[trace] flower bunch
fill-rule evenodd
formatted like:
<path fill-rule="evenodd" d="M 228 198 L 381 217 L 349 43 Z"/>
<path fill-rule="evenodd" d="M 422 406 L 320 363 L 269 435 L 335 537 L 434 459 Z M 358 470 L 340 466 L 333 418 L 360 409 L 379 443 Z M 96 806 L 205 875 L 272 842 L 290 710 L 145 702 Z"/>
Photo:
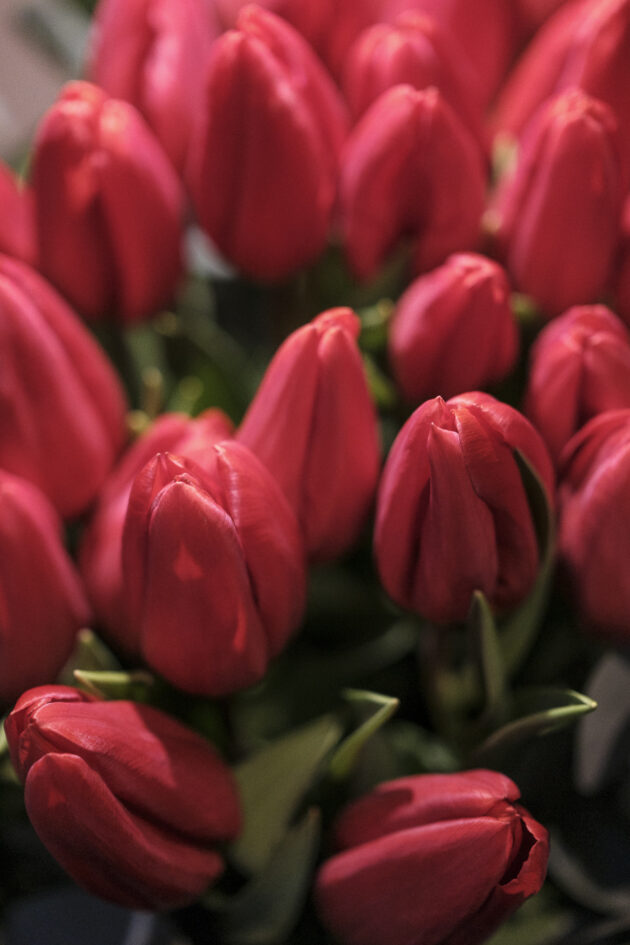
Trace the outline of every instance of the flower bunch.
<path fill-rule="evenodd" d="M 0 691 L 6 739 L 0 747 L 0 836 L 18 865 L 21 888 L 8 879 L 3 903 L 59 878 L 53 865 L 32 869 L 32 846 L 39 840 L 77 885 L 124 908 L 174 912 L 191 938 L 223 945 L 476 945 L 489 939 L 561 945 L 586 922 L 590 943 L 605 943 L 597 915 L 627 916 L 607 887 L 629 882 L 628 769 L 619 761 L 630 705 L 621 684 L 615 719 L 592 711 L 604 677 L 620 678 L 630 636 L 630 335 L 630 0 L 260 0 L 99 0 L 91 25 L 83 75 L 66 85 L 35 131 L 25 177 L 0 170 L 0 359 Z M 8 829 L 17 807 L 24 833 Z M 614 830 L 595 827 L 603 809 Z"/>

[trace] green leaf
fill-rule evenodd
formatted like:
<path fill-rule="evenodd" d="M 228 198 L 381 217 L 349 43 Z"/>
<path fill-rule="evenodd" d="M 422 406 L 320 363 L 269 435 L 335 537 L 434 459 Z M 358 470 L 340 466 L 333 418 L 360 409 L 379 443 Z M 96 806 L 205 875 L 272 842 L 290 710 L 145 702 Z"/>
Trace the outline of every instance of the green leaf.
<path fill-rule="evenodd" d="M 345 699 L 358 709 L 361 714 L 367 716 L 364 720 L 337 748 L 331 760 L 329 768 L 330 775 L 337 780 L 342 780 L 349 776 L 360 752 L 367 740 L 393 716 L 399 705 L 399 699 L 367 691 L 349 689 L 344 692 Z"/>
<path fill-rule="evenodd" d="M 150 693 L 155 683 L 154 678 L 148 671 L 123 672 L 91 671 L 76 669 L 74 675 L 76 682 L 86 691 L 101 698 L 108 699 L 127 699 L 138 702 L 144 702 L 149 701 Z"/>
<path fill-rule="evenodd" d="M 370 392 L 375 403 L 379 408 L 389 409 L 393 408 L 398 402 L 398 394 L 394 385 L 379 367 L 370 354 L 364 353 L 363 358 L 363 362 L 367 381 Z"/>
<path fill-rule="evenodd" d="M 244 814 L 244 827 L 240 836 L 231 848 L 232 858 L 239 867 L 250 873 L 255 873 L 262 869 L 285 834 L 300 805 L 319 774 L 323 773 L 325 759 L 338 743 L 343 731 L 340 723 L 332 714 L 321 718 L 274 741 L 235 767 L 235 774 L 239 786 Z"/>
<path fill-rule="evenodd" d="M 479 669 L 484 697 L 486 718 L 500 717 L 504 707 L 506 698 L 506 684 L 504 666 L 499 637 L 493 614 L 487 598 L 480 590 L 474 593 L 467 626 L 471 635 Z"/>
<path fill-rule="evenodd" d="M 488 764 L 493 760 L 501 758 L 514 748 L 531 739 L 545 735 L 578 721 L 582 716 L 594 710 L 598 705 L 587 696 L 575 691 L 540 687 L 533 687 L 514 693 L 512 720 L 489 736 L 475 753 L 475 762 Z"/>
<path fill-rule="evenodd" d="M 310 809 L 299 823 L 288 832 L 264 870 L 251 880 L 239 894 L 232 898 L 220 916 L 221 941 L 229 945 L 277 945 L 287 939 L 298 920 L 310 888 L 312 875 L 319 845 L 320 831 L 320 818 L 318 809 Z"/>
<path fill-rule="evenodd" d="M 508 619 L 501 628 L 500 643 L 507 674 L 511 676 L 516 672 L 531 648 L 538 632 L 548 600 L 554 568 L 555 546 L 555 532 L 553 511 L 546 489 L 537 473 L 521 452 L 515 449 L 514 454 L 524 485 L 535 525 L 540 551 L 540 568 L 534 587 L 524 602 Z"/>
<path fill-rule="evenodd" d="M 78 633 L 74 649 L 60 675 L 60 681 L 68 685 L 75 685 L 74 670 L 97 671 L 117 671 L 121 668 L 118 660 L 105 644 L 91 629 L 83 628 Z"/>
<path fill-rule="evenodd" d="M 388 326 L 395 307 L 390 299 L 382 299 L 374 305 L 364 309 L 358 313 L 361 321 L 361 332 L 359 341 L 362 350 L 377 353 L 384 350 L 387 344 Z"/>

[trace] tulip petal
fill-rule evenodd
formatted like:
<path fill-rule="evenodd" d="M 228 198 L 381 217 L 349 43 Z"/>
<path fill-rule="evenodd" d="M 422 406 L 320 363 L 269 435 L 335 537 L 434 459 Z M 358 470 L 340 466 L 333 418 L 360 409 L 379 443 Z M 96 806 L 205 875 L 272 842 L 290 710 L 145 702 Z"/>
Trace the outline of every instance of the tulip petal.
<path fill-rule="evenodd" d="M 25 801 L 30 820 L 43 843 L 67 871 L 84 887 L 95 894 L 129 907 L 153 909 L 174 908 L 194 901 L 222 870 L 222 860 L 215 851 L 201 849 L 127 811 L 98 776 L 83 759 L 72 755 L 45 755 L 29 770 L 25 787 Z"/>

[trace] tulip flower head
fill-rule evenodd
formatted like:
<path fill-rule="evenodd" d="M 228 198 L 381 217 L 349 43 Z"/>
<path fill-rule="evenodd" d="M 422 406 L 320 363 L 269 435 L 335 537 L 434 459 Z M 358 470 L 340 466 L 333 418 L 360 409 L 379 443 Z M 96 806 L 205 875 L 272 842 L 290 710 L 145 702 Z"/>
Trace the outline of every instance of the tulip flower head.
<path fill-rule="evenodd" d="M 349 805 L 340 815 L 335 828 L 338 853 L 325 862 L 316 879 L 316 901 L 322 921 L 342 945 L 407 945 L 412 942 L 427 945 L 479 945 L 530 896 L 539 890 L 545 878 L 548 855 L 548 832 L 518 802 L 521 793 L 510 779 L 493 771 L 475 770 L 446 775 L 432 774 L 407 777 L 381 784 L 375 791 Z"/>
<path fill-rule="evenodd" d="M 256 6 L 248 6 L 238 15 L 237 28 L 226 33 L 215 42 L 208 65 L 203 116 L 191 152 L 188 176 L 192 199 L 201 226 L 225 258 L 255 280 L 278 281 L 316 258 L 326 245 L 335 195 L 339 152 L 346 133 L 346 114 L 339 94 L 307 42 L 283 20 Z"/>
<path fill-rule="evenodd" d="M 374 497 L 380 464 L 380 449 L 375 409 L 370 396 L 358 347 L 359 319 L 350 309 L 339 308 L 324 312 L 288 337 L 274 357 L 236 435 L 267 467 L 281 487 L 300 524 L 308 556 L 313 562 L 329 560 L 347 551 L 357 539 Z"/>
<path fill-rule="evenodd" d="M 63 516 L 74 516 L 84 511 L 95 497 L 112 466 L 125 438 L 125 402 L 121 385 L 104 354 L 73 312 L 47 282 L 25 264 L 7 257 L 0 257 L 0 327 L 4 341 L 3 379 L 0 388 L 0 467 L 27 479 L 39 487 Z"/>
<path fill-rule="evenodd" d="M 531 351 L 530 370 L 525 400 L 525 413 L 542 435 L 554 460 L 558 459 L 565 444 L 591 418 L 605 411 L 630 406 L 630 336 L 625 326 L 611 310 L 601 305 L 575 306 L 561 316 L 552 320 L 539 335 Z"/>
<path fill-rule="evenodd" d="M 567 444 L 560 460 L 559 513 L 560 517 L 559 546 L 560 557 L 568 572 L 578 608 L 587 626 L 612 643 L 626 645 L 630 639 L 630 589 L 628 585 L 626 564 L 630 553 L 630 497 L 628 487 L 630 472 L 630 408 L 603 412 L 585 425 Z"/>
<path fill-rule="evenodd" d="M 184 906 L 195 900 L 223 872 L 223 860 L 216 846 L 235 838 L 240 829 L 241 811 L 233 775 L 208 742 L 155 708 L 124 701 L 103 702 L 70 687 L 41 687 L 26 691 L 4 723 L 13 765 L 25 787 L 25 804 L 30 820 L 43 843 L 69 874 L 88 891 L 126 907 L 159 910 Z"/>
<path fill-rule="evenodd" d="M 95 11 L 86 71 L 88 78 L 114 98 L 126 100 L 135 106 L 151 128 L 178 170 L 183 171 L 192 129 L 202 108 L 203 75 L 210 48 L 219 31 L 211 4 L 206 0 L 100 0 Z"/>
<path fill-rule="evenodd" d="M 514 409 L 483 393 L 469 393 L 443 401 L 440 396 L 421 405 L 403 426 L 389 455 L 379 487 L 374 543 L 377 567 L 385 588 L 396 603 L 440 625 L 465 620 L 474 591 L 481 590 L 496 610 L 507 611 L 519 603 L 532 587 L 539 567 L 539 552 L 532 514 L 514 453 L 517 448 L 537 472 L 550 498 L 553 493 L 553 470 L 543 440 L 526 419 Z"/>
<path fill-rule="evenodd" d="M 181 250 L 183 191 L 172 166 L 156 138 L 132 105 L 111 97 L 89 82 L 68 83 L 39 126 L 34 150 L 32 176 L 38 240 L 39 268 L 87 319 L 111 318 L 127 322 L 147 318 L 168 303 L 179 279 L 182 267 Z"/>
<path fill-rule="evenodd" d="M 342 159 L 340 187 L 340 213 L 344 244 L 350 267 L 359 279 L 366 281 L 374 277 L 404 236 L 412 240 L 413 268 L 417 275 L 442 263 L 450 253 L 474 248 L 478 242 L 485 186 L 484 160 L 479 144 L 439 91 L 433 87 L 417 90 L 408 85 L 398 85 L 385 92 L 371 105 L 350 135 Z"/>
<path fill-rule="evenodd" d="M 620 229 L 626 178 L 615 116 L 607 105 L 590 97 L 578 89 L 572 89 L 543 104 L 524 134 L 516 170 L 501 181 L 496 201 L 499 223 L 497 240 L 508 271 L 518 289 L 532 296 L 549 318 L 573 305 L 596 301 L 610 278 Z M 558 266 L 557 251 L 562 246 L 562 265 Z"/>
<path fill-rule="evenodd" d="M 108 640 L 127 653 L 137 655 L 137 635 L 129 625 L 125 607 L 121 556 L 122 538 L 129 497 L 135 477 L 156 453 L 168 451 L 189 458 L 203 466 L 207 460 L 212 460 L 212 445 L 231 436 L 233 424 L 221 410 L 210 408 L 194 420 L 182 414 L 170 413 L 161 415 L 148 432 L 133 443 L 108 478 L 99 496 L 98 503 L 82 536 L 79 557 L 79 565 L 98 625 L 105 633 Z"/>
<path fill-rule="evenodd" d="M 0 703 L 11 703 L 27 688 L 55 679 L 70 655 L 78 629 L 88 624 L 90 617 L 89 609 L 77 572 L 63 545 L 61 521 L 44 495 L 33 484 L 0 470 Z"/>
<path fill-rule="evenodd" d="M 409 12 L 399 16 L 393 24 L 379 23 L 361 33 L 349 51 L 343 79 L 343 91 L 354 115 L 359 116 L 386 90 L 398 84 L 407 84 L 417 89 L 435 86 L 481 142 L 481 105 L 473 98 L 474 76 L 466 61 L 460 57 L 458 47 L 452 43 L 451 38 L 431 16 Z"/>
<path fill-rule="evenodd" d="M 245 446 L 227 441 L 212 447 L 216 467 L 210 475 L 191 461 L 165 453 L 158 454 L 136 477 L 131 491 L 123 537 L 123 568 L 130 625 L 137 635 L 138 646 L 149 665 L 185 692 L 216 697 L 224 696 L 260 681 L 270 660 L 280 652 L 299 623 L 304 606 L 305 578 L 302 546 L 294 516 L 270 474 Z"/>
<path fill-rule="evenodd" d="M 471 253 L 460 253 L 452 256 L 441 266 L 415 280 L 399 300 L 392 319 L 388 342 L 389 359 L 396 382 L 408 401 L 415 404 L 437 394 L 447 398 L 463 391 L 483 387 L 505 377 L 513 368 L 518 352 L 518 330 L 510 303 L 510 286 L 503 268 L 487 258 Z"/>

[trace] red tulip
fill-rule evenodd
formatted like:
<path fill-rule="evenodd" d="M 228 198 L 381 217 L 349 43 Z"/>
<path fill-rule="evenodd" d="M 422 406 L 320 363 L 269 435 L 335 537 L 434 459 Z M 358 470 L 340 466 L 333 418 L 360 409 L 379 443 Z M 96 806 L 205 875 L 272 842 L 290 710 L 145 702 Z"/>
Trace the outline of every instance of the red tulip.
<path fill-rule="evenodd" d="M 185 692 L 221 697 L 260 681 L 270 660 L 279 653 L 300 621 L 304 605 L 305 579 L 302 548 L 294 518 L 273 478 L 243 445 L 227 441 L 212 447 L 216 467 L 210 475 L 194 463 L 167 453 L 158 454 L 136 477 L 131 493 L 123 537 L 123 570 L 130 625 L 135 631 L 141 651 L 149 665 Z"/>
<path fill-rule="evenodd" d="M 528 898 L 540 890 L 545 877 L 548 855 L 548 832 L 518 802 L 521 793 L 511 780 L 495 771 L 475 770 L 446 775 L 432 774 L 407 777 L 381 784 L 375 791 L 349 805 L 341 814 L 336 825 L 337 853 L 320 869 L 316 884 L 316 900 L 322 920 L 342 945 L 410 945 L 479 945 Z"/>
<path fill-rule="evenodd" d="M 338 155 L 346 130 L 346 118 L 341 99 L 318 59 L 299 34 L 281 19 L 255 6 L 248 6 L 238 16 L 237 29 L 227 32 L 215 43 L 208 67 L 204 116 L 190 155 L 189 177 L 192 199 L 202 227 L 221 252 L 242 271 L 258 280 L 278 280 L 315 259 L 326 245 L 335 195 Z"/>
<path fill-rule="evenodd" d="M 532 349 L 530 371 L 525 401 L 525 413 L 543 436 L 553 458 L 557 460 L 565 444 L 589 419 L 604 411 L 630 406 L 630 335 L 621 321 L 605 306 L 576 306 L 554 320 L 539 335 Z"/>
<path fill-rule="evenodd" d="M 539 565 L 539 553 L 531 510 L 513 451 L 518 449 L 538 473 L 551 498 L 553 491 L 553 470 L 541 437 L 521 414 L 484 393 L 468 393 L 444 402 L 439 396 L 418 408 L 400 431 L 389 455 L 379 488 L 374 545 L 377 565 L 383 585 L 395 602 L 438 624 L 465 620 L 474 591 L 482 590 L 497 611 L 507 611 L 520 602 L 532 587 Z"/>
<path fill-rule="evenodd" d="M 391 20 L 402 12 L 410 10 L 434 17 L 456 45 L 459 57 L 466 62 L 474 76 L 475 93 L 485 105 L 492 99 L 511 61 L 517 37 L 516 26 L 512 4 L 501 0 L 476 0 L 475 4 L 467 0 L 384 0 L 382 19 Z"/>
<path fill-rule="evenodd" d="M 512 371 L 518 352 L 518 331 L 510 304 L 510 287 L 504 271 L 499 265 L 479 255 L 464 253 L 451 256 L 442 266 L 416 279 L 402 296 L 395 309 L 389 336 L 389 360 L 397 383 L 408 401 L 417 404 L 436 394 L 446 397 L 498 381 Z"/>
<path fill-rule="evenodd" d="M 209 409 L 194 420 L 182 414 L 165 414 L 158 418 L 150 430 L 133 444 L 110 475 L 99 497 L 98 505 L 82 537 L 79 559 L 80 568 L 98 623 L 115 645 L 130 653 L 137 651 L 137 634 L 128 624 L 124 600 L 121 554 L 123 530 L 129 497 L 135 477 L 157 452 L 169 451 L 193 460 L 202 466 L 213 457 L 212 445 L 231 436 L 233 427 L 227 416 L 217 409 Z"/>
<path fill-rule="evenodd" d="M 96 9 L 86 71 L 88 78 L 113 97 L 130 102 L 143 116 L 178 170 L 183 171 L 190 135 L 202 107 L 202 89 L 206 63 L 210 48 L 219 31 L 214 12 L 208 0 L 100 0 Z"/>
<path fill-rule="evenodd" d="M 559 542 L 560 555 L 569 573 L 577 606 L 587 625 L 611 642 L 626 645 L 630 639 L 630 590 L 627 578 L 627 561 L 630 554 L 630 497 L 628 487 L 630 472 L 630 408 L 602 413 L 591 420 L 567 444 L 561 458 L 561 482 L 559 490 L 560 523 Z"/>
<path fill-rule="evenodd" d="M 286 20 L 305 38 L 336 77 L 341 75 L 348 49 L 360 32 L 380 19 L 382 0 L 262 0 L 261 6 Z M 233 27 L 237 20 L 239 11 L 248 4 L 248 0 L 215 0 L 225 27 Z"/>
<path fill-rule="evenodd" d="M 28 266 L 7 257 L 0 257 L 0 326 L 4 340 L 3 378 L 0 387 L 0 466 L 31 481 L 43 491 L 62 515 L 73 516 L 85 510 L 104 481 L 124 440 L 124 397 L 118 380 L 103 353 L 83 326 L 53 289 Z"/>
<path fill-rule="evenodd" d="M 75 568 L 63 546 L 61 522 L 45 497 L 33 484 L 0 470 L 0 703 L 11 703 L 28 687 L 54 680 L 70 655 L 77 631 L 89 622 L 89 609 Z"/>
<path fill-rule="evenodd" d="M 359 332 L 359 320 L 351 310 L 339 308 L 325 312 L 290 336 L 276 353 L 236 436 L 259 457 L 281 486 L 301 526 L 307 552 L 312 560 L 324 561 L 342 554 L 356 541 L 372 502 L 378 476 L 380 451 L 375 409 L 370 397 L 356 340 Z"/>
<path fill-rule="evenodd" d="M 25 692 L 4 724 L 13 763 L 25 787 L 26 811 L 40 839 L 67 872 L 86 890 L 124 906 L 143 909 L 169 909 L 191 903 L 223 872 L 223 861 L 216 845 L 234 839 L 240 829 L 240 808 L 233 776 L 209 743 L 157 709 L 124 701 L 102 702 L 69 687 L 42 687 Z"/>
<path fill-rule="evenodd" d="M 498 104 L 495 125 L 499 131 L 519 135 L 544 101 L 572 87 L 578 87 L 590 96 L 602 101 L 610 107 L 619 123 L 626 154 L 630 151 L 630 0 L 583 0 L 563 5 L 544 26 L 527 49 L 504 88 Z"/>
<path fill-rule="evenodd" d="M 95 86 L 83 81 L 68 84 L 39 127 L 35 145 L 32 176 L 35 201 L 40 269 L 83 315 L 93 320 L 108 317 L 130 322 L 151 315 L 169 301 L 181 274 L 181 237 L 183 194 L 175 172 L 156 139 L 132 105 L 112 98 Z"/>
<path fill-rule="evenodd" d="M 398 17 L 393 24 L 379 23 L 361 33 L 349 51 L 343 77 L 343 90 L 353 113 L 359 117 L 385 91 L 398 84 L 408 84 L 417 89 L 435 86 L 477 137 L 482 141 L 481 124 L 481 106 L 474 96 L 474 73 L 466 61 L 461 58 L 458 48 L 436 20 L 427 15 L 408 13 Z"/>
<path fill-rule="evenodd" d="M 418 274 L 441 263 L 451 252 L 474 248 L 479 240 L 480 220 L 484 197 L 484 163 L 479 145 L 440 93 L 434 88 L 418 91 L 407 85 L 399 85 L 382 94 L 367 111 L 349 137 L 342 161 L 340 188 L 340 210 L 345 248 L 351 268 L 362 281 L 373 277 L 403 236 L 413 238 L 413 267 Z"/>
<path fill-rule="evenodd" d="M 549 317 L 573 305 L 597 300 L 609 280 L 619 233 L 626 179 L 620 152 L 615 119 L 608 107 L 578 90 L 571 90 L 545 103 L 528 128 L 522 142 L 521 153 L 514 173 L 502 181 L 497 200 L 499 222 L 498 241 L 508 270 L 518 289 L 532 296 Z M 558 264 L 558 247 L 562 247 L 562 265 Z"/>

